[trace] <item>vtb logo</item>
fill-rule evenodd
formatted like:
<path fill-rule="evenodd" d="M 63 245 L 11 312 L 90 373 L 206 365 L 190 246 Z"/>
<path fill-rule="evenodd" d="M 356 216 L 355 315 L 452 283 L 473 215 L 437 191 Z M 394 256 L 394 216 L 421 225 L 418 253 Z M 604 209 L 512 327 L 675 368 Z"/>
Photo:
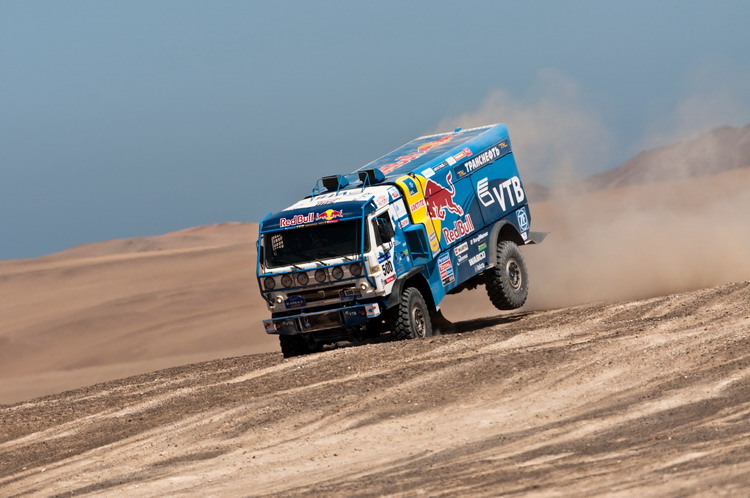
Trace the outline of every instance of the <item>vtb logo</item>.
<path fill-rule="evenodd" d="M 502 182 L 498 185 L 490 187 L 488 178 L 481 179 L 477 184 L 477 192 L 479 199 L 483 206 L 487 207 L 497 202 L 503 212 L 521 202 L 525 199 L 525 194 L 518 177 L 515 176 Z"/>

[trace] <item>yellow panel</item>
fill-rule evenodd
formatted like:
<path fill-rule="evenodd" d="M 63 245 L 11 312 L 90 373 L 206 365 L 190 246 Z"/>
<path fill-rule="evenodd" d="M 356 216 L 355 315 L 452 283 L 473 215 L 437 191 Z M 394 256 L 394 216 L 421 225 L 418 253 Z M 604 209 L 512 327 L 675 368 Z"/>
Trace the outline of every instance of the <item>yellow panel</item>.
<path fill-rule="evenodd" d="M 431 250 L 434 254 L 438 252 L 440 248 L 439 238 L 438 236 L 440 227 L 437 227 L 438 233 L 433 225 L 433 220 L 429 217 L 424 196 L 424 188 L 426 179 L 419 175 L 406 175 L 399 178 L 396 182 L 399 186 L 406 200 L 407 207 L 413 223 L 420 223 L 424 225 L 428 237 Z M 409 183 L 412 183 L 411 189 Z M 414 186 L 417 187 L 415 192 Z"/>

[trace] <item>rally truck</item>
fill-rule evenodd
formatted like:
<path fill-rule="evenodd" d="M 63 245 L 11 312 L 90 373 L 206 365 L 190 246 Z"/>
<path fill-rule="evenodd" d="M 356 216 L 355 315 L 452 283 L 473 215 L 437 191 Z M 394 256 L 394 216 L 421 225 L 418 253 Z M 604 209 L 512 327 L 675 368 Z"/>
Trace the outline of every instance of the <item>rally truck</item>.
<path fill-rule="evenodd" d="M 287 358 L 320 350 L 324 345 L 346 340 L 358 340 L 388 332 L 398 339 L 429 337 L 447 322 L 440 312 L 440 303 L 446 295 L 484 285 L 491 301 L 500 311 L 522 307 L 528 294 L 528 272 L 519 246 L 541 242 L 545 234 L 530 231 L 531 218 L 527 198 L 516 164 L 506 125 L 498 124 L 417 138 L 348 175 L 336 174 L 319 179 L 311 194 L 284 210 L 266 216 L 259 225 L 257 275 L 260 291 L 272 314 L 263 324 L 267 333 L 279 335 L 282 354 Z"/>

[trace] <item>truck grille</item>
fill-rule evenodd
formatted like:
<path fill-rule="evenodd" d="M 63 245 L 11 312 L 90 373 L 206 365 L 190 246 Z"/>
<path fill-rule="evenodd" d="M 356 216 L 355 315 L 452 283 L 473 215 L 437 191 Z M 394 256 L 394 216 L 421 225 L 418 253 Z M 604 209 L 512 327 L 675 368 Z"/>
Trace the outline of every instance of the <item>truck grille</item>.
<path fill-rule="evenodd" d="M 324 301 L 334 299 L 355 298 L 357 293 L 355 285 L 341 285 L 324 288 L 302 291 L 297 291 L 292 295 L 304 298 L 307 303 Z"/>

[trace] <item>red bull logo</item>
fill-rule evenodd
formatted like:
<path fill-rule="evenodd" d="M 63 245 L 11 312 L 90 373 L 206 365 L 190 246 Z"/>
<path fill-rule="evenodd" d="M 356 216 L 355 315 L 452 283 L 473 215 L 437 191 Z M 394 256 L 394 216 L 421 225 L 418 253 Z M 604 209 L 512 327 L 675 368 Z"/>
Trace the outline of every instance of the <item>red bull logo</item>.
<path fill-rule="evenodd" d="M 339 210 L 329 209 L 325 211 L 317 214 L 316 220 L 320 220 L 331 221 L 335 220 L 335 219 L 343 217 L 343 213 Z"/>
<path fill-rule="evenodd" d="M 443 228 L 443 236 L 446 243 L 451 244 L 457 240 L 473 232 L 474 228 L 473 222 L 470 215 L 467 215 L 465 221 L 459 220 L 456 221 L 452 229 L 447 228 Z"/>
<path fill-rule="evenodd" d="M 455 187 L 452 181 L 452 174 L 450 171 L 446 177 L 450 190 L 443 187 L 431 180 L 427 180 L 425 187 L 425 199 L 430 217 L 437 219 L 444 220 L 446 215 L 446 211 L 451 212 L 461 217 L 464 213 L 462 208 L 454 202 L 455 191 Z"/>

